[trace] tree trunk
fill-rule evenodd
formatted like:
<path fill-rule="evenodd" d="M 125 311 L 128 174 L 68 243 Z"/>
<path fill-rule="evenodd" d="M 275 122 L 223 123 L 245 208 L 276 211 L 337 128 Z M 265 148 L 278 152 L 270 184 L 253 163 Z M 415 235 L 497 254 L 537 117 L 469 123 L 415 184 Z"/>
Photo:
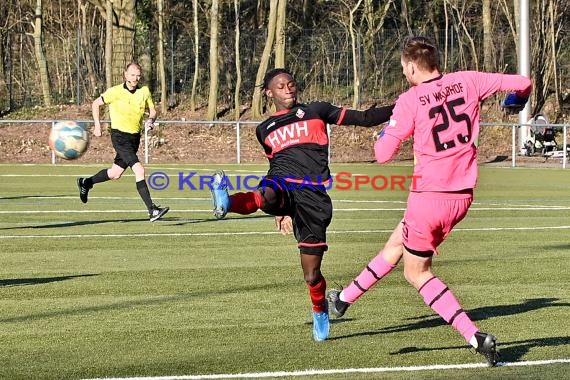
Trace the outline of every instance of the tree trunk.
<path fill-rule="evenodd" d="M 33 25 L 33 33 L 35 53 L 36 59 L 38 64 L 44 104 L 46 106 L 50 106 L 52 102 L 51 95 L 51 90 L 46 59 L 44 51 L 43 41 L 42 10 L 42 0 L 36 0 L 35 17 Z"/>
<path fill-rule="evenodd" d="M 133 61 L 134 55 L 135 27 L 136 16 L 135 7 L 136 0 L 114 0 L 112 8 L 115 22 L 113 24 L 113 52 L 112 69 L 113 83 L 119 83 L 123 81 L 124 77 L 124 71 L 127 65 Z"/>
<path fill-rule="evenodd" d="M 493 31 L 491 15 L 491 0 L 483 0 L 482 5 L 483 37 L 483 41 L 484 67 L 485 71 L 490 72 L 494 71 L 494 58 L 493 35 Z"/>
<path fill-rule="evenodd" d="M 210 12 L 210 32 L 209 67 L 210 78 L 207 114 L 206 117 L 209 120 L 215 120 L 217 117 L 217 101 L 219 82 L 218 49 L 218 35 L 219 13 L 219 8 L 218 0 L 212 0 Z"/>
<path fill-rule="evenodd" d="M 106 88 L 110 88 L 114 84 L 113 79 L 113 28 L 113 4 L 111 0 L 106 0 L 105 6 L 106 12 L 106 27 L 105 50 L 105 70 Z"/>
<path fill-rule="evenodd" d="M 87 13 L 89 9 L 89 3 L 82 4 L 82 0 L 78 0 L 78 5 L 81 13 L 80 22 L 81 37 L 80 42 L 84 60 L 88 75 L 89 89 L 90 90 L 88 94 L 90 98 L 94 96 L 100 91 L 95 73 L 94 65 L 92 56 L 93 52 L 89 43 L 88 42 L 88 38 L 89 34 L 87 28 Z"/>
<path fill-rule="evenodd" d="M 507 0 L 500 0 L 499 3 L 501 7 L 509 25 L 513 39 L 515 44 L 516 52 L 516 56 L 519 57 L 519 38 L 518 40 L 519 31 L 518 2 L 521 0 L 512 0 L 514 9 L 513 13 L 511 13 L 510 9 L 507 3 Z"/>
<path fill-rule="evenodd" d="M 192 86 L 190 101 L 190 108 L 193 113 L 196 109 L 196 93 L 199 71 L 199 41 L 198 12 L 198 0 L 193 0 L 193 14 L 194 36 L 194 72 Z"/>
<path fill-rule="evenodd" d="M 275 53 L 275 67 L 285 67 L 285 28 L 286 20 L 287 0 L 279 0 L 277 11 L 276 30 Z"/>
<path fill-rule="evenodd" d="M 408 10 L 408 0 L 401 0 L 401 13 L 400 17 L 402 21 L 402 22 L 406 27 L 408 35 L 412 35 L 414 34 L 411 26 L 410 20 L 410 16 Z"/>
<path fill-rule="evenodd" d="M 262 89 L 258 85 L 262 83 L 264 75 L 268 68 L 275 37 L 275 31 L 277 15 L 277 10 L 278 0 L 270 0 L 270 8 L 267 26 L 267 36 L 265 46 L 261 56 L 256 78 L 254 91 L 252 101 L 252 117 L 256 119 L 260 118 L 262 114 Z"/>
<path fill-rule="evenodd" d="M 349 29 L 351 41 L 352 60 L 353 72 L 353 108 L 359 108 L 360 104 L 360 67 L 359 63 L 360 59 L 359 44 L 358 45 L 354 27 L 354 14 L 362 2 L 362 0 L 359 0 L 355 6 L 351 9 L 349 9 Z"/>
<path fill-rule="evenodd" d="M 166 70 L 165 55 L 164 48 L 165 44 L 164 29 L 164 0 L 157 0 L 158 26 L 158 72 L 160 80 L 161 96 L 161 111 L 164 115 L 167 111 L 168 102 L 167 99 L 167 93 Z"/>
<path fill-rule="evenodd" d="M 561 112 L 563 102 L 561 94 L 561 88 L 559 79 L 558 75 L 559 69 L 558 60 L 557 62 L 558 45 L 560 44 L 559 35 L 559 30 L 556 30 L 556 25 L 562 24 L 558 22 L 558 14 L 556 14 L 555 9 L 557 7 L 553 0 L 550 0 L 549 3 L 550 18 L 552 21 L 550 24 L 550 28 L 549 35 L 550 33 L 551 54 L 552 68 L 553 72 L 554 88 L 556 103 L 558 107 L 557 114 L 560 114 Z M 556 117 L 556 122 L 558 121 L 558 117 Z"/>
<path fill-rule="evenodd" d="M 457 3 L 450 3 L 451 7 L 455 11 L 456 15 L 457 23 L 457 30 L 460 26 L 463 31 L 463 36 L 468 40 L 471 51 L 471 60 L 466 55 L 464 58 L 465 62 L 470 60 L 475 66 L 473 69 L 477 71 L 479 70 L 479 67 L 477 51 L 475 47 L 475 43 L 469 31 L 465 22 L 466 14 L 464 7 L 463 9 L 464 4 L 462 4 L 462 9 L 458 8 Z"/>
<path fill-rule="evenodd" d="M 445 29 L 445 39 L 444 43 L 443 62 L 443 71 L 446 72 L 448 68 L 448 60 L 449 52 L 448 48 L 449 40 L 449 17 L 447 9 L 447 0 L 444 0 L 443 3 L 444 7 Z"/>
<path fill-rule="evenodd" d="M 239 120 L 241 116 L 241 100 L 240 95 L 242 78 L 241 73 L 240 44 L 239 46 L 240 38 L 240 24 L 239 20 L 240 8 L 240 0 L 234 0 L 234 13 L 236 22 L 235 27 L 235 60 L 236 78 L 234 96 L 234 116 L 235 120 Z"/>
<path fill-rule="evenodd" d="M 0 114 L 2 114 L 5 110 L 10 108 L 9 100 L 10 96 L 10 93 L 8 85 L 8 81 L 6 77 L 6 73 L 4 69 L 4 65 L 0 63 Z M 5 37 L 1 30 L 0 32 L 0 61 L 3 61 L 5 57 L 4 45 L 4 41 Z"/>

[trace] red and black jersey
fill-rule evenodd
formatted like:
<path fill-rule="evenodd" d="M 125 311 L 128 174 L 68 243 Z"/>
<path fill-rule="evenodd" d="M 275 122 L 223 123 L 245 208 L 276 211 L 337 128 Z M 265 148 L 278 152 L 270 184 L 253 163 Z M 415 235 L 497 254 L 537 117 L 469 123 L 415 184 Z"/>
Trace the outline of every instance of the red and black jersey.
<path fill-rule="evenodd" d="M 329 142 L 326 128 L 326 124 L 368 126 L 381 124 L 389 120 L 393 106 L 373 108 L 363 111 L 351 110 L 335 106 L 326 102 L 313 102 L 308 104 L 298 104 L 290 109 L 277 112 L 259 125 L 256 130 L 257 139 L 263 147 L 270 164 L 268 176 L 276 176 L 291 182 L 308 181 L 318 184 L 325 184 L 330 177 L 330 171 L 328 165 L 328 158 Z"/>

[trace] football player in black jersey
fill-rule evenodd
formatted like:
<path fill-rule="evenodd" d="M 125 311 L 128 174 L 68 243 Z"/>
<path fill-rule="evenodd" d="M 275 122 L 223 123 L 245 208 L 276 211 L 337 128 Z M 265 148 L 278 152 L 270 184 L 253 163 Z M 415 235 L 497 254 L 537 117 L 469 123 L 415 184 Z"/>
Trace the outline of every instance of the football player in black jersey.
<path fill-rule="evenodd" d="M 373 107 L 363 111 L 353 110 L 335 106 L 327 102 L 315 102 L 304 104 L 297 102 L 297 85 L 292 74 L 283 67 L 267 71 L 262 84 L 266 96 L 273 101 L 276 110 L 269 118 L 258 125 L 256 131 L 257 139 L 262 146 L 269 161 L 269 171 L 255 191 L 228 194 L 227 186 L 228 180 L 223 171 L 214 172 L 212 196 L 215 216 L 220 220 L 229 212 L 245 215 L 260 210 L 275 217 L 276 224 L 283 233 L 293 231 L 300 251 L 301 265 L 312 303 L 313 317 L 313 337 L 316 342 L 327 339 L 329 332 L 328 306 L 326 298 L 326 282 L 320 270 L 323 254 L 327 251 L 326 232 L 332 217 L 332 202 L 327 192 L 331 179 L 328 161 L 329 142 L 327 132 L 327 124 L 373 127 L 389 121 L 393 106 Z"/>

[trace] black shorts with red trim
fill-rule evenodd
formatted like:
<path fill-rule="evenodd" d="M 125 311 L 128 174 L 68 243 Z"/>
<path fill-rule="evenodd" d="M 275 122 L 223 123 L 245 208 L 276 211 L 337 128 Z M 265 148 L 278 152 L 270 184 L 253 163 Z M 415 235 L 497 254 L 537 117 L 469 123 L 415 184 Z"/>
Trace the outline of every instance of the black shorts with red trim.
<path fill-rule="evenodd" d="M 120 131 L 116 129 L 111 129 L 111 140 L 116 153 L 114 163 L 124 169 L 131 167 L 138 162 L 140 162 L 137 153 L 140 145 L 141 137 L 140 133 L 133 134 Z"/>
<path fill-rule="evenodd" d="M 276 197 L 269 208 L 263 210 L 267 213 L 276 216 L 282 216 L 287 215 L 292 217 L 294 226 L 294 235 L 301 253 L 308 254 L 321 255 L 329 249 L 326 240 L 326 231 L 332 219 L 332 201 L 325 188 L 319 185 L 298 184 L 272 177 L 266 177 L 260 183 L 258 187 L 263 195 L 268 187 L 274 190 Z"/>

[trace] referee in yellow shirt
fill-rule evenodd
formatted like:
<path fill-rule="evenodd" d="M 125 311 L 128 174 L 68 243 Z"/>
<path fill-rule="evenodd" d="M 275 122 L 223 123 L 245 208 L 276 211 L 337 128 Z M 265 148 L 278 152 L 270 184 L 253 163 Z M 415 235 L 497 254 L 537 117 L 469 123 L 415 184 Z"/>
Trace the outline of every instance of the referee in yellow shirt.
<path fill-rule="evenodd" d="M 154 222 L 168 212 L 169 207 L 159 207 L 153 203 L 145 178 L 145 170 L 137 155 L 141 138 L 142 122 L 145 110 L 149 109 L 149 116 L 143 127 L 151 130 L 157 114 L 149 88 L 139 84 L 141 77 L 141 69 L 139 64 L 133 62 L 127 66 L 124 74 L 125 82 L 108 89 L 92 103 L 92 112 L 95 126 L 93 132 L 94 136 L 101 137 L 100 112 L 100 106 L 108 104 L 111 121 L 111 140 L 116 153 L 112 167 L 108 169 L 104 169 L 89 178 L 78 178 L 77 182 L 79 189 L 81 202 L 87 203 L 89 190 L 96 184 L 110 180 L 116 180 L 120 178 L 127 167 L 131 167 L 135 175 L 136 185 L 137 190 L 148 210 L 150 222 Z"/>

